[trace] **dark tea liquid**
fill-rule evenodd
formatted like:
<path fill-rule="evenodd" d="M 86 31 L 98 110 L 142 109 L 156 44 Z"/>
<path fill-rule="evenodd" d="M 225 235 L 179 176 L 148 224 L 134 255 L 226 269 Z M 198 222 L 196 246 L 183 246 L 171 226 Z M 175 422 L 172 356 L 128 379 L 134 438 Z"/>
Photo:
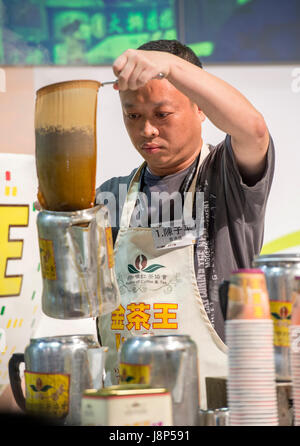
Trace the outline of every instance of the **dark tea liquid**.
<path fill-rule="evenodd" d="M 79 130 L 67 131 L 62 131 L 54 129 L 46 131 L 40 129 L 36 131 L 36 148 L 38 155 L 36 159 L 39 184 L 39 191 L 38 198 L 43 208 L 54 211 L 67 212 L 86 209 L 94 206 L 95 194 L 96 162 L 96 143 L 94 134 Z"/>

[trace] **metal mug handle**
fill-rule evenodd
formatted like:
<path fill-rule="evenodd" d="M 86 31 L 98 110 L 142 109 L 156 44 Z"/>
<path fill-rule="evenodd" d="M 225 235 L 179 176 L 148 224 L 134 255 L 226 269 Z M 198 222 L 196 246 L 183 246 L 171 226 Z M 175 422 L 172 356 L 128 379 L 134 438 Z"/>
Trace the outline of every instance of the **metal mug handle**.
<path fill-rule="evenodd" d="M 24 411 L 26 406 L 25 399 L 22 389 L 21 385 L 20 370 L 20 364 L 25 362 L 24 355 L 23 353 L 16 353 L 18 354 L 13 354 L 9 361 L 8 367 L 9 371 L 9 375 L 10 383 L 14 397 L 19 407 Z"/>

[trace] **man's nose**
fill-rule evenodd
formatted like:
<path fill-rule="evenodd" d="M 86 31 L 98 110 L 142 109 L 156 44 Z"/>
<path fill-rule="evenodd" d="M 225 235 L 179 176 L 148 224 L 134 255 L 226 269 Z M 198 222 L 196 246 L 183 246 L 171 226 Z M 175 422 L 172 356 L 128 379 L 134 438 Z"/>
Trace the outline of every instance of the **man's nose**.
<path fill-rule="evenodd" d="M 154 136 L 158 136 L 159 132 L 158 128 L 149 121 L 147 119 L 143 124 L 141 130 L 142 137 L 143 136 L 149 138 Z"/>

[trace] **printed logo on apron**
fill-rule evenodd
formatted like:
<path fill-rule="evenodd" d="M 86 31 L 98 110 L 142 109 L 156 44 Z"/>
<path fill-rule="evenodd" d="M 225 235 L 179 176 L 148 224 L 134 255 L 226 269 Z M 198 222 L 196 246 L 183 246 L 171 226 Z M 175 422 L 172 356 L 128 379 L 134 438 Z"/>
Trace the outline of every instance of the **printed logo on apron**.
<path fill-rule="evenodd" d="M 117 280 L 119 285 L 120 293 L 122 294 L 126 292 L 136 293 L 143 292 L 150 290 L 160 292 L 162 291 L 167 294 L 171 293 L 176 286 L 179 280 L 179 273 L 172 277 L 168 272 L 168 271 L 164 265 L 156 263 L 150 263 L 146 256 L 140 253 L 131 264 L 130 262 L 127 266 L 128 271 L 124 274 L 117 274 Z"/>

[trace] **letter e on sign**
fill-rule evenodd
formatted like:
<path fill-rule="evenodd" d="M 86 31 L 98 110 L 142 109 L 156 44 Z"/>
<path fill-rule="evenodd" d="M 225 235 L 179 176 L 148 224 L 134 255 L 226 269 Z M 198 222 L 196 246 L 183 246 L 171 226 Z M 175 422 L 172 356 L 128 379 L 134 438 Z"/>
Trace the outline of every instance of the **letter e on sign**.
<path fill-rule="evenodd" d="M 29 220 L 29 205 L 0 205 L 0 297 L 6 297 L 19 296 L 21 292 L 23 276 L 22 274 L 16 275 L 7 275 L 7 270 L 8 262 L 11 261 L 22 258 L 23 250 L 23 239 L 10 239 L 10 231 L 11 227 L 24 227 L 28 226 Z"/>

